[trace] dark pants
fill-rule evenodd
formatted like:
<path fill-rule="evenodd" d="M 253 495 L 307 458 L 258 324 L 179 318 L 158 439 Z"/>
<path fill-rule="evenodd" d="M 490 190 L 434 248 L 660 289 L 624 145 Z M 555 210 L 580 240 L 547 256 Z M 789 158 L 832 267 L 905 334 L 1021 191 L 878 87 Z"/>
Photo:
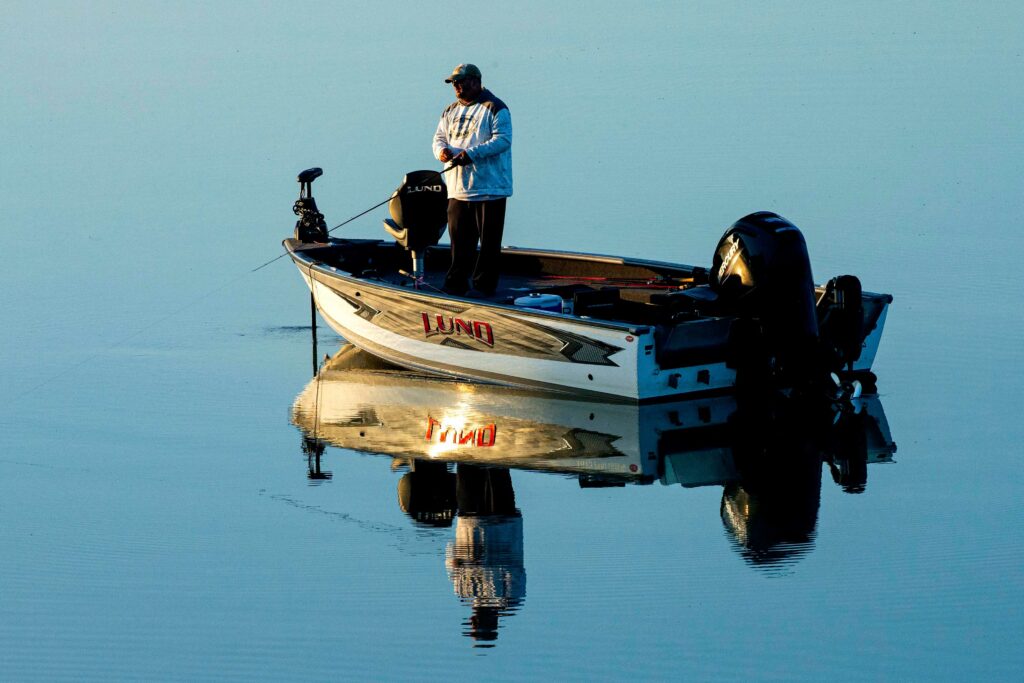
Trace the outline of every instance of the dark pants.
<path fill-rule="evenodd" d="M 468 287 L 468 281 L 472 276 L 472 287 L 486 294 L 492 294 L 497 287 L 499 275 L 501 247 L 506 205 L 506 198 L 474 202 L 452 199 L 448 203 L 448 227 L 451 243 L 452 263 L 445 280 L 444 287 L 446 291 L 457 294 L 465 293 Z M 476 248 L 478 240 L 480 244 L 479 255 Z"/>

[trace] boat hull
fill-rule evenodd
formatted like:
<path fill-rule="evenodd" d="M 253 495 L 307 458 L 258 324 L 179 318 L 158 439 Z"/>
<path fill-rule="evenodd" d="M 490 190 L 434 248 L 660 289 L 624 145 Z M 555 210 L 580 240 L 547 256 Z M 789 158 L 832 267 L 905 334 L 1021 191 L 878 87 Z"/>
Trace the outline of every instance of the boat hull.
<path fill-rule="evenodd" d="M 428 291 L 370 282 L 330 267 L 311 265 L 299 268 L 322 318 L 340 335 L 354 345 L 389 362 L 409 368 L 477 381 L 633 401 L 649 400 L 676 395 L 726 390 L 735 385 L 735 372 L 722 361 L 663 371 L 654 362 L 655 334 L 653 328 L 590 321 L 534 310 L 443 296 Z"/>

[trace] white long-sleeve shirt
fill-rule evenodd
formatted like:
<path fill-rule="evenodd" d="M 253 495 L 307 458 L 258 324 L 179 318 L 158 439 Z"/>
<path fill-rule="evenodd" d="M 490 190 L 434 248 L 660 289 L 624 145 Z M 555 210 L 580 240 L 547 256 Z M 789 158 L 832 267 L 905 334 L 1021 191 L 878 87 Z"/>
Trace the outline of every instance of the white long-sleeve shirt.
<path fill-rule="evenodd" d="M 485 88 L 475 102 L 467 106 L 455 100 L 442 113 L 433 141 L 433 155 L 440 160 L 441 151 L 447 147 L 455 156 L 464 150 L 471 160 L 471 164 L 454 168 L 445 174 L 449 198 L 467 201 L 477 201 L 512 196 L 512 169 L 511 152 L 512 132 L 511 117 L 508 107 Z"/>

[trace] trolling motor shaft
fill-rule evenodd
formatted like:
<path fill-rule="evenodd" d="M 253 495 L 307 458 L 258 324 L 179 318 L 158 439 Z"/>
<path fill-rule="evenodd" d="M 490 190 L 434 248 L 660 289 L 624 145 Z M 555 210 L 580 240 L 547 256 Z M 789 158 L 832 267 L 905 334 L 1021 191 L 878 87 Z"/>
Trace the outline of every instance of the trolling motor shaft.
<path fill-rule="evenodd" d="M 324 216 L 320 213 L 313 197 L 311 188 L 314 180 L 323 174 L 322 168 L 314 167 L 303 171 L 299 174 L 297 179 L 300 185 L 300 194 L 293 206 L 293 211 L 299 218 L 296 224 L 294 237 L 301 242 L 328 242 L 328 232 Z"/>

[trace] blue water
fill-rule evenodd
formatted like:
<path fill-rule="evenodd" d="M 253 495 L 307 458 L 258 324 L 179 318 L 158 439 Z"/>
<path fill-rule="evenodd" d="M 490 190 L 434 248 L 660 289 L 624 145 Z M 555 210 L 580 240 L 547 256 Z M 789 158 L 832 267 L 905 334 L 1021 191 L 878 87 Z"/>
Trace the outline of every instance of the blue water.
<path fill-rule="evenodd" d="M 1024 247 L 1019 228 L 1024 12 L 1017 3 L 857 3 L 837 8 L 802 2 L 687 7 L 674 3 L 519 3 L 503 8 L 313 3 L 290 9 L 246 4 L 14 3 L 0 11 L 0 200 L 4 240 L 0 338 L 0 677 L 6 680 L 155 679 L 521 678 L 940 679 L 1020 676 L 1024 593 L 1019 410 L 1022 325 L 1015 299 Z M 461 61 L 473 61 L 513 113 L 515 189 L 506 224 L 506 243 L 707 263 L 724 228 L 753 209 L 776 210 L 804 230 L 818 281 L 847 271 L 895 297 L 875 367 L 895 451 L 892 463 L 869 464 L 863 493 L 845 493 L 823 465 L 814 528 L 788 561 L 766 567 L 751 561 L 722 520 L 724 485 L 581 488 L 574 476 L 518 469 L 509 472 L 520 522 L 497 532 L 497 566 L 514 585 L 492 641 L 466 637 L 473 608 L 450 559 L 465 551 L 455 528 L 419 526 L 398 505 L 402 469 L 387 457 L 329 444 L 321 459 L 330 480 L 311 480 L 291 408 L 311 379 L 307 292 L 286 258 L 254 274 L 291 231 L 296 172 L 318 164 L 317 199 L 331 226 L 386 197 L 409 169 L 436 167 L 428 145 L 439 113 L 452 96 L 442 77 Z M 342 228 L 343 235 L 379 236 L 377 213 Z M 333 354 L 341 342 L 321 329 L 321 350 Z"/>

